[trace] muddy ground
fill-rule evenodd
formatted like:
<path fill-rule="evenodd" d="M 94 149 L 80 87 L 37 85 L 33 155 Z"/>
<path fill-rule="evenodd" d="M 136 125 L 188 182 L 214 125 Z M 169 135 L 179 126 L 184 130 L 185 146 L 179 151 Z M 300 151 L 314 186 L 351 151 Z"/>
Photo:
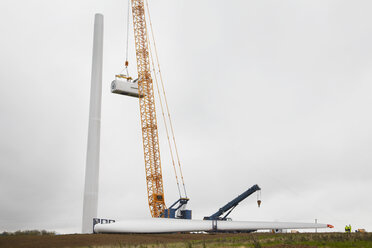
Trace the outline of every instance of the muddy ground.
<path fill-rule="evenodd" d="M 73 234 L 69 235 L 41 236 L 24 235 L 14 236 L 6 236 L 0 237 L 0 248 L 42 248 L 83 247 L 95 246 L 112 245 L 124 245 L 157 244 L 184 242 L 194 240 L 206 240 L 222 238 L 233 236 L 235 234 L 214 234 L 216 235 L 208 234 L 142 234 L 144 235 L 136 234 Z M 239 234 L 243 236 L 248 234 Z"/>
<path fill-rule="evenodd" d="M 372 233 L 357 234 L 333 233 L 303 233 L 295 234 L 249 233 L 247 234 L 82 234 L 60 235 L 20 235 L 0 236 L 0 248 L 61 248 L 68 247 L 73 248 L 88 247 L 127 248 L 132 247 L 143 248 L 147 247 L 154 248 L 181 248 L 226 247 L 247 247 L 294 248 L 334 247 L 341 247 L 345 248 L 354 247 L 372 248 Z"/>

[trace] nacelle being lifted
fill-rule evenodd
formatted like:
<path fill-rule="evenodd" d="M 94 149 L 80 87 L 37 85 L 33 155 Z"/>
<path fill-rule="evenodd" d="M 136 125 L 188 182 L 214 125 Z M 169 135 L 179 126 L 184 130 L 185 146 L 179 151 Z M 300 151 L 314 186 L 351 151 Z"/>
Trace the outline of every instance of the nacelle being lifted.
<path fill-rule="evenodd" d="M 111 92 L 113 93 L 130 96 L 134 97 L 139 98 L 138 83 L 138 79 L 132 80 L 132 78 L 122 74 L 118 74 L 120 75 L 116 75 L 115 79 L 111 84 Z M 139 97 L 141 98 L 144 96 L 142 95 Z"/>

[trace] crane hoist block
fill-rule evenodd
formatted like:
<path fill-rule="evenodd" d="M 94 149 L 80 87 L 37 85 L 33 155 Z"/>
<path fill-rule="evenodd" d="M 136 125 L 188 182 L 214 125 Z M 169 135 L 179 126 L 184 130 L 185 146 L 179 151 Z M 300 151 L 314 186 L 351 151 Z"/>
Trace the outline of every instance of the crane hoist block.
<path fill-rule="evenodd" d="M 128 77 L 125 76 L 120 74 L 116 76 L 115 80 L 112 81 L 111 86 L 111 92 L 113 93 L 130 96 L 138 98 L 139 97 L 138 86 L 138 79 L 132 80 L 132 78 Z M 143 97 L 142 95 L 141 98 Z"/>

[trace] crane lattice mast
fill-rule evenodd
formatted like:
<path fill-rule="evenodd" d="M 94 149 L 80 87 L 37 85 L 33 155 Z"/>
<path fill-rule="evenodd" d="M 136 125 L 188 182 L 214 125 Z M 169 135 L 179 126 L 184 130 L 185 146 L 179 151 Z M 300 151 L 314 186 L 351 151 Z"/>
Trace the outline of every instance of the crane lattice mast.
<path fill-rule="evenodd" d="M 152 217 L 160 217 L 166 208 L 164 200 L 164 195 L 162 175 L 157 124 L 154 96 L 153 85 L 150 68 L 149 49 L 145 15 L 144 0 L 131 0 L 135 43 L 136 50 L 137 68 L 139 81 L 138 86 L 139 95 L 144 97 L 139 97 L 140 112 L 142 133 L 144 154 L 148 197 L 148 201 Z"/>

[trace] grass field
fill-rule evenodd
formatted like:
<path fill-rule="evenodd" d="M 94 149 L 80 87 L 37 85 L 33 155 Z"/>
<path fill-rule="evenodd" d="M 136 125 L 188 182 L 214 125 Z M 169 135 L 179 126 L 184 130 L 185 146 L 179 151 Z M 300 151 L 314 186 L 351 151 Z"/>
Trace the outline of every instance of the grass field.
<path fill-rule="evenodd" d="M 250 234 L 148 234 L 144 235 L 134 234 L 125 234 L 121 235 L 115 234 L 99 234 L 85 235 L 81 234 L 65 235 L 22 235 L 0 236 L 0 248 L 53 248 L 51 247 L 59 248 L 66 247 L 75 248 L 79 247 L 104 248 L 179 248 L 227 247 L 251 247 L 255 248 L 266 247 L 294 248 L 315 247 L 335 247 L 339 248 L 360 247 L 372 248 L 372 233 L 353 233 L 349 234 L 343 233 L 307 233 L 289 234 L 254 233 Z"/>

